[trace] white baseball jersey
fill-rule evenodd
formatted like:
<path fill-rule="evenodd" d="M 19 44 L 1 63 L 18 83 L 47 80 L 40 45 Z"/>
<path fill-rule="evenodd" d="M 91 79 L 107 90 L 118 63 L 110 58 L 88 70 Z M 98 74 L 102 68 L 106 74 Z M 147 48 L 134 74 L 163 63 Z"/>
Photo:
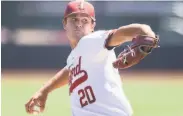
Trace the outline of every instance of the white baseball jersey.
<path fill-rule="evenodd" d="M 69 78 L 69 92 L 71 97 L 71 101 L 72 115 L 75 116 L 132 116 L 132 110 L 130 105 L 124 93 L 122 88 L 122 84 L 118 70 L 113 68 L 112 62 L 116 60 L 116 56 L 114 50 L 115 49 L 109 50 L 104 47 L 106 39 L 109 35 L 109 31 L 100 30 L 102 31 L 97 31 L 82 38 L 77 45 L 71 52 L 67 60 L 67 66 L 71 72 Z"/>

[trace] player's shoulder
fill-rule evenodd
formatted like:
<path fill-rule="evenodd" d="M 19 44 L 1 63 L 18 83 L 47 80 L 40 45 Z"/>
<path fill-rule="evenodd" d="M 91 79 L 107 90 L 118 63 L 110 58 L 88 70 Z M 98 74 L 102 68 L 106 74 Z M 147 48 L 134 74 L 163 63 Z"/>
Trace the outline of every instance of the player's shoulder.
<path fill-rule="evenodd" d="M 92 39 L 93 40 L 98 39 L 96 40 L 101 39 L 102 39 L 107 37 L 111 30 L 96 30 L 98 31 L 94 31 L 94 32 L 87 35 L 82 38 L 82 40 L 91 40 Z"/>
<path fill-rule="evenodd" d="M 95 35 L 99 35 L 100 36 L 106 33 L 107 32 L 109 31 L 107 30 L 99 30 L 95 31 L 91 34 Z"/>
<path fill-rule="evenodd" d="M 109 30 L 98 30 L 96 31 L 95 31 L 92 33 L 85 36 L 84 35 L 84 39 L 86 39 L 89 38 L 87 39 L 92 38 L 97 38 L 95 39 L 103 37 L 109 33 L 111 31 Z"/>

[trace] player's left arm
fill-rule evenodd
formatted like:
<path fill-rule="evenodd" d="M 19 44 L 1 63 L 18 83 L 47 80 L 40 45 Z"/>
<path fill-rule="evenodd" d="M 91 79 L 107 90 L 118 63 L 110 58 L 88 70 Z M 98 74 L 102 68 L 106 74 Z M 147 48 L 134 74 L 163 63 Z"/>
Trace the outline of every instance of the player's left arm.
<path fill-rule="evenodd" d="M 104 46 L 111 47 L 112 47 L 120 45 L 123 43 L 130 41 L 132 41 L 133 38 L 139 35 L 148 35 L 146 36 L 154 37 L 154 39 L 156 35 L 155 34 L 152 30 L 150 26 L 145 24 L 129 24 L 131 25 L 122 26 L 117 29 L 116 29 L 112 31 L 107 39 L 105 44 L 107 44 Z"/>

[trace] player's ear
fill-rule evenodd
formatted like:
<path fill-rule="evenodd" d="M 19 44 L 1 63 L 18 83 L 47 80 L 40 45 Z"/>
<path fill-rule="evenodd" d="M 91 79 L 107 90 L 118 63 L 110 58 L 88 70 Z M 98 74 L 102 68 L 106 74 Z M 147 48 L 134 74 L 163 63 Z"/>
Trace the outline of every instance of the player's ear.
<path fill-rule="evenodd" d="M 66 19 L 62 20 L 62 22 L 64 30 L 66 30 Z"/>
<path fill-rule="evenodd" d="M 94 31 L 96 24 L 95 20 L 94 22 L 93 20 L 92 27 L 93 31 Z"/>

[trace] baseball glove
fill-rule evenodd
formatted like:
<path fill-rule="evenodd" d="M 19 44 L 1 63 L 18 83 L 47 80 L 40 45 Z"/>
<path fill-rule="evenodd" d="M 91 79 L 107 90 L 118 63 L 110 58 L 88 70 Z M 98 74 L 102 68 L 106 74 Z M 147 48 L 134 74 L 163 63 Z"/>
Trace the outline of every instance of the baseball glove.
<path fill-rule="evenodd" d="M 137 64 L 138 63 L 149 54 L 151 53 L 154 48 L 158 48 L 159 38 L 157 35 L 156 38 L 150 37 L 146 35 L 140 35 L 134 38 L 133 39 L 131 44 L 129 45 L 118 55 L 117 60 L 113 62 L 114 69 L 115 68 L 122 69 L 128 68 L 132 66 Z"/>

